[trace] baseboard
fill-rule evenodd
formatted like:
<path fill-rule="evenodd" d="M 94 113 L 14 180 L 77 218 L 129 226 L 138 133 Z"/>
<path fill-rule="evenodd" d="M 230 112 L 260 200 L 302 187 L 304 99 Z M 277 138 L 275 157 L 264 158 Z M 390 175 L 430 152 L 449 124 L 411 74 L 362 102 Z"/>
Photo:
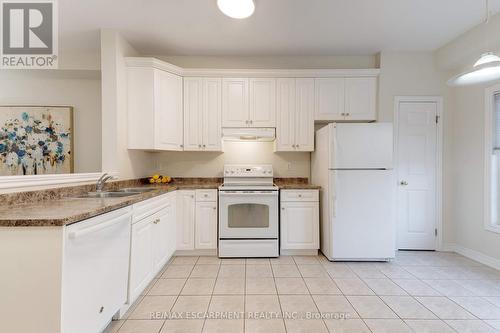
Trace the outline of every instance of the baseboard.
<path fill-rule="evenodd" d="M 303 249 L 301 250 L 297 249 L 293 249 L 287 250 L 281 249 L 280 251 L 280 255 L 299 255 L 310 256 L 314 256 L 318 255 L 318 250 L 316 249 Z"/>
<path fill-rule="evenodd" d="M 487 255 L 483 253 L 463 246 L 458 244 L 448 243 L 450 244 L 443 244 L 443 250 L 448 251 L 455 252 L 475 261 L 479 262 L 485 265 L 495 269 L 500 270 L 500 260 L 493 257 Z"/>
<path fill-rule="evenodd" d="M 211 249 L 209 250 L 177 250 L 174 255 L 177 256 L 217 256 L 217 250 L 215 249 Z"/>

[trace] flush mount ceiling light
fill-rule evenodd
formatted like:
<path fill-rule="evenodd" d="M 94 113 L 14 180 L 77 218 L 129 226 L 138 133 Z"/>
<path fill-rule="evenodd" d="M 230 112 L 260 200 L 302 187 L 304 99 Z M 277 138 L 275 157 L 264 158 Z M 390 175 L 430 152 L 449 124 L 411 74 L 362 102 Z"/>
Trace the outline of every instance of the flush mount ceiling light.
<path fill-rule="evenodd" d="M 484 52 L 481 56 L 474 64 L 471 69 L 452 78 L 448 81 L 448 85 L 452 86 L 456 86 L 478 84 L 500 79 L 500 57 L 496 56 L 493 52 Z M 489 21 L 490 14 L 489 7 L 489 0 L 486 0 L 486 11 L 485 30 Z"/>
<path fill-rule="evenodd" d="M 232 18 L 238 19 L 242 19 L 246 18 L 250 16 L 254 13 L 255 9 L 255 5 L 253 0 L 217 0 L 217 4 L 220 10 L 226 15 Z"/>

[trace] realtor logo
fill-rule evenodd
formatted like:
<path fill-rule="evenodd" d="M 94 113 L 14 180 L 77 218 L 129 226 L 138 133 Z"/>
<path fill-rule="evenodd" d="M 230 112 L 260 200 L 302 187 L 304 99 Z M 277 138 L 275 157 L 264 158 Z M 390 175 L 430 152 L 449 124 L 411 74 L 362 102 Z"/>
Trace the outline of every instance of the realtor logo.
<path fill-rule="evenodd" d="M 19 69 L 52 69 L 57 68 L 58 61 L 57 56 L 58 45 L 57 32 L 57 8 L 55 0 L 33 0 L 29 2 L 17 0 L 1 0 L 1 16 L 2 20 L 1 29 L 1 60 L 0 65 L 2 68 Z"/>

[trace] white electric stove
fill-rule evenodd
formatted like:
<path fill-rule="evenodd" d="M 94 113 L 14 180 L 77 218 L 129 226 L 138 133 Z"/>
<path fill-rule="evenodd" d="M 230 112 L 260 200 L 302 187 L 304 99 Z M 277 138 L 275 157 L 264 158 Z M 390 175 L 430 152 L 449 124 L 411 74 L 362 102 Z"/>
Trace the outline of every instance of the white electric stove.
<path fill-rule="evenodd" d="M 278 230 L 278 187 L 273 184 L 273 172 L 272 165 L 224 165 L 224 182 L 219 188 L 219 257 L 279 257 Z"/>

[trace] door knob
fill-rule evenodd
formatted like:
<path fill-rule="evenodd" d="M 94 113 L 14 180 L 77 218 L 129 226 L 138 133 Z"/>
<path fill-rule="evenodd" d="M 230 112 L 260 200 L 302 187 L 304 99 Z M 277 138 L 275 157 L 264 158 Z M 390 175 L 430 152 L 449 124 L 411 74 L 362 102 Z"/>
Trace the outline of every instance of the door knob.
<path fill-rule="evenodd" d="M 401 182 L 400 180 L 400 185 L 403 186 L 407 186 L 408 184 L 408 182 L 403 180 Z"/>

